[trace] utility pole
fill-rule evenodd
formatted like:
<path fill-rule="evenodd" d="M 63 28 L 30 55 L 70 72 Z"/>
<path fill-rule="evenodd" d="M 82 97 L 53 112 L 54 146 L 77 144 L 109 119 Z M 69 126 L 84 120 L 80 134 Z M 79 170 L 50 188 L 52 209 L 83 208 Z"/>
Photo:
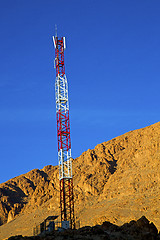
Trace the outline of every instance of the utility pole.
<path fill-rule="evenodd" d="M 74 207 L 73 188 L 72 169 L 71 146 L 70 130 L 69 111 L 68 90 L 68 86 L 67 79 L 65 73 L 64 55 L 64 51 L 66 48 L 65 37 L 58 37 L 56 29 L 56 37 L 53 36 L 53 41 L 55 49 L 55 56 L 54 65 L 56 69 L 55 93 L 56 101 L 56 109 L 57 127 L 58 149 L 59 174 L 60 188 L 60 197 L 61 219 L 61 227 L 66 229 L 68 228 L 75 229 Z"/>

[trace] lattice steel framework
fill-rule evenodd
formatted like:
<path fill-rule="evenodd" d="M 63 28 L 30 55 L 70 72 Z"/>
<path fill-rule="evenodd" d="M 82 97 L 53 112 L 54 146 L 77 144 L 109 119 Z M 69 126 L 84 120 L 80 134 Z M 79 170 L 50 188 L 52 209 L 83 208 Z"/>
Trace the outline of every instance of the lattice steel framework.
<path fill-rule="evenodd" d="M 70 130 L 69 113 L 68 90 L 68 86 L 67 79 L 65 73 L 64 57 L 65 43 L 65 37 L 58 38 L 56 35 L 53 39 L 55 50 L 55 57 L 56 79 L 55 85 L 56 105 L 57 128 L 58 148 L 59 174 L 60 186 L 60 196 L 61 218 L 61 222 L 66 221 L 70 221 L 70 228 L 75 228 L 74 207 L 73 188 L 72 169 L 71 146 Z"/>

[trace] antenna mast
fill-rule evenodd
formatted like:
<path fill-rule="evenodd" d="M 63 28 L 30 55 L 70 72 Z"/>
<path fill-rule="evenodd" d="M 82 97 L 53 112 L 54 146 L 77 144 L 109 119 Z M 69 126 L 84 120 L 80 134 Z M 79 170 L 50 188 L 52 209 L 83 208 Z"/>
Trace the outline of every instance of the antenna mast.
<path fill-rule="evenodd" d="M 60 197 L 61 219 L 61 223 L 63 228 L 75 228 L 74 208 L 73 189 L 72 169 L 71 146 L 70 130 L 69 113 L 68 89 L 67 79 L 65 73 L 64 55 L 64 51 L 66 47 L 65 41 L 65 37 L 57 37 L 57 28 L 55 25 L 56 37 L 53 36 L 53 41 L 55 49 L 55 60 L 54 60 L 56 71 L 55 91 L 56 103 L 56 109 L 57 127 L 58 149 L 59 172 L 60 188 Z"/>

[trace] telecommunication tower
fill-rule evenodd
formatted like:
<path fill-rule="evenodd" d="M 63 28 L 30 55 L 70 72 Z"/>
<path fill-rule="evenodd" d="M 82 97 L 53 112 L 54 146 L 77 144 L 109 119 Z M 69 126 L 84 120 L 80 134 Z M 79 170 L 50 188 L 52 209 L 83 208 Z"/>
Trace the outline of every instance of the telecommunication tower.
<path fill-rule="evenodd" d="M 56 101 L 56 109 L 57 127 L 58 149 L 59 172 L 60 188 L 60 197 L 61 219 L 62 227 L 67 228 L 75 228 L 74 207 L 73 188 L 72 169 L 71 146 L 70 130 L 69 113 L 68 89 L 67 79 L 65 73 L 64 55 L 64 51 L 66 47 L 65 37 L 57 37 L 57 32 L 55 38 L 53 35 L 53 41 L 55 49 L 55 56 L 54 65 L 56 69 L 55 93 Z"/>

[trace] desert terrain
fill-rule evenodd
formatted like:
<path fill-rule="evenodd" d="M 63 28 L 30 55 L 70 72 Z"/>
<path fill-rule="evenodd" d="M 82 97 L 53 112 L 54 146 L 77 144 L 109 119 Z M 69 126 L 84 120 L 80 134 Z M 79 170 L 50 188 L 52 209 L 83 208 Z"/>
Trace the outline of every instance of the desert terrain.
<path fill-rule="evenodd" d="M 160 210 L 159 210 L 160 196 L 160 122 L 155 124 L 138 130 L 131 131 L 106 142 L 99 144 L 93 149 L 89 149 L 80 156 L 73 160 L 73 174 L 74 188 L 75 210 L 76 222 L 80 222 L 80 227 L 89 226 L 100 225 L 107 221 L 120 226 L 132 220 L 137 220 L 144 215 L 150 221 L 160 230 Z M 0 184 L 0 239 L 4 239 L 16 235 L 32 236 L 33 232 L 33 228 L 45 219 L 49 215 L 60 215 L 59 200 L 59 182 L 58 167 L 50 165 L 40 170 L 36 169 L 12 179 L 4 183 Z"/>

